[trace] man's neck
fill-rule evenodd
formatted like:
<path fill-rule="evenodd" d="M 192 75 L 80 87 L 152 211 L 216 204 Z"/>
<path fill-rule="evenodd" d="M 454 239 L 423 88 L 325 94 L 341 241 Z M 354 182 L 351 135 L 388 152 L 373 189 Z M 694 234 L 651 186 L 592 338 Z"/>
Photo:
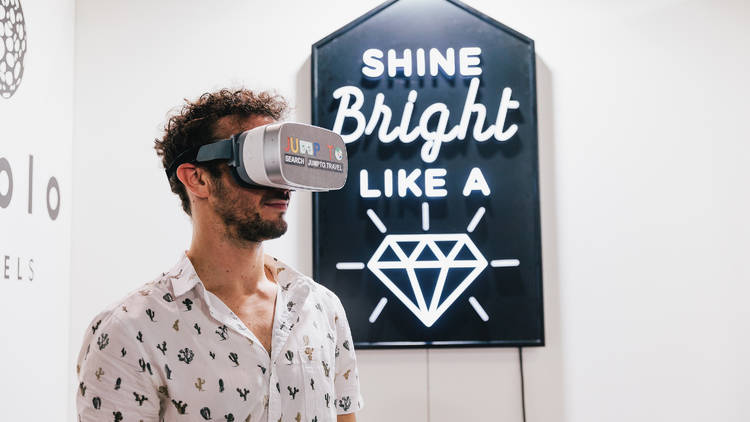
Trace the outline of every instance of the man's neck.
<path fill-rule="evenodd" d="M 266 268 L 266 261 L 262 242 L 244 242 L 240 243 L 229 239 L 215 231 L 194 231 L 192 243 L 187 255 L 206 289 L 219 296 L 231 297 L 235 298 L 257 294 L 268 290 L 263 288 L 264 284 L 274 280 L 275 276 L 271 270 Z"/>

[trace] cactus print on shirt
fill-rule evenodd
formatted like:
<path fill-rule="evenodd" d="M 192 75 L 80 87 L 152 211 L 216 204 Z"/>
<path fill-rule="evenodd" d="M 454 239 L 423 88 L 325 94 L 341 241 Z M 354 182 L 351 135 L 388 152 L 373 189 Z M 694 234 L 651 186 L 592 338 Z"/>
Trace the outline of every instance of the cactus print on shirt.
<path fill-rule="evenodd" d="M 349 326 L 341 302 L 331 291 L 279 261 L 272 260 L 278 286 L 270 355 L 250 330 L 219 298 L 204 288 L 187 256 L 184 252 L 177 264 L 168 272 L 143 286 L 95 317 L 88 328 L 77 360 L 78 386 L 76 402 L 79 421 L 132 421 L 136 422 L 189 421 L 254 422 L 258 421 L 319 422 L 335 421 L 337 415 L 359 411 L 364 405 L 360 392 L 356 359 Z"/>

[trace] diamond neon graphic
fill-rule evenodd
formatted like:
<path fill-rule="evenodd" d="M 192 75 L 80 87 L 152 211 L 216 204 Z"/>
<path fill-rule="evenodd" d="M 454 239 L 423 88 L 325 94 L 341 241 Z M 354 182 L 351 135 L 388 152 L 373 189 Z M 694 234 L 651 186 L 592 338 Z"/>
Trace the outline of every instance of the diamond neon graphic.
<path fill-rule="evenodd" d="M 401 235 L 388 235 L 382 242 L 367 265 L 371 272 L 415 315 L 428 327 L 432 326 L 484 269 L 488 263 L 467 235 L 463 234 L 403 234 Z M 451 293 L 444 293 L 447 279 L 454 283 L 456 278 L 448 279 L 452 269 L 470 272 L 463 278 L 457 277 L 462 281 Z M 467 300 L 479 317 L 486 323 L 490 317 L 476 298 L 472 296 Z M 493 259 L 489 264 L 492 267 L 520 267 L 519 259 Z M 366 265 L 362 262 L 337 262 L 336 270 L 363 270 Z M 366 213 L 375 227 L 382 233 L 386 233 L 388 229 L 372 209 L 368 209 Z M 485 207 L 479 207 L 466 229 L 469 233 L 474 231 L 485 213 Z M 388 301 L 386 297 L 382 297 L 368 319 L 370 323 L 375 323 Z M 422 206 L 422 230 L 429 231 L 429 204 L 425 202 Z M 388 276 L 387 272 L 400 271 L 400 282 L 407 280 L 406 293 Z M 438 271 L 438 277 L 427 278 L 416 275 L 417 271 Z M 437 242 L 450 245 L 447 255 L 437 246 Z M 424 294 L 433 288 L 429 307 Z M 421 259 L 422 252 L 427 252 L 433 258 Z M 455 259 L 466 255 L 465 250 L 471 255 L 471 259 Z M 415 245 L 414 249 L 404 249 L 403 245 Z M 413 293 L 414 300 L 410 300 L 409 293 Z"/>
<path fill-rule="evenodd" d="M 419 234 L 387 235 L 376 250 L 367 264 L 367 268 L 427 327 L 431 327 L 471 284 L 488 265 L 487 261 L 466 233 L 457 234 Z M 415 271 L 420 269 L 430 269 L 439 271 L 431 297 L 426 298 Z M 469 269 L 469 272 L 452 291 L 444 291 L 446 279 L 450 269 Z M 405 292 L 385 273 L 392 270 L 405 272 L 412 292 Z M 456 259 L 460 252 L 467 250 L 472 259 Z M 445 255 L 437 243 L 452 245 Z M 432 259 L 419 259 L 427 250 Z M 407 254 L 408 246 L 417 243 L 415 247 Z M 390 258 L 386 253 L 395 255 L 395 259 Z M 416 301 L 409 297 L 415 297 Z"/>

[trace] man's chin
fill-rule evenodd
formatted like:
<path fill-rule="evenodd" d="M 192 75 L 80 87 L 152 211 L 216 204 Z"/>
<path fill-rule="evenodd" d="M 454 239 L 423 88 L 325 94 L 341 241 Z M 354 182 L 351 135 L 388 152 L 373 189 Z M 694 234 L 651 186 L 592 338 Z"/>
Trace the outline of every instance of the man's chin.
<path fill-rule="evenodd" d="M 276 224 L 269 224 L 255 225 L 239 230 L 238 237 L 248 241 L 258 242 L 275 239 L 280 237 L 287 232 L 288 226 L 285 221 L 282 220 Z"/>
<path fill-rule="evenodd" d="M 284 225 L 279 225 L 274 232 L 270 233 L 268 233 L 269 237 L 267 240 L 275 239 L 280 237 L 284 235 L 287 231 L 288 227 L 285 221 L 282 220 L 283 224 Z"/>

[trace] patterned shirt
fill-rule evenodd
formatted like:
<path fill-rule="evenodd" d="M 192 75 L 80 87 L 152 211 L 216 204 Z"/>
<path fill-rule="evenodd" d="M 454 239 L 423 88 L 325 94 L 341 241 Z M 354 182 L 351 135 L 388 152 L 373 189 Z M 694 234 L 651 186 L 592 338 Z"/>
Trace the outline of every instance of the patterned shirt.
<path fill-rule="evenodd" d="M 363 407 L 355 355 L 349 326 L 341 302 L 331 291 L 276 259 L 266 261 L 275 270 L 278 285 L 270 355 L 251 331 L 218 297 L 205 289 L 188 257 L 183 253 L 177 264 L 168 272 L 143 286 L 95 317 L 86 333 L 77 363 L 79 387 L 76 396 L 79 421 L 247 421 L 323 422 L 336 420 L 336 415 L 359 411 Z"/>

